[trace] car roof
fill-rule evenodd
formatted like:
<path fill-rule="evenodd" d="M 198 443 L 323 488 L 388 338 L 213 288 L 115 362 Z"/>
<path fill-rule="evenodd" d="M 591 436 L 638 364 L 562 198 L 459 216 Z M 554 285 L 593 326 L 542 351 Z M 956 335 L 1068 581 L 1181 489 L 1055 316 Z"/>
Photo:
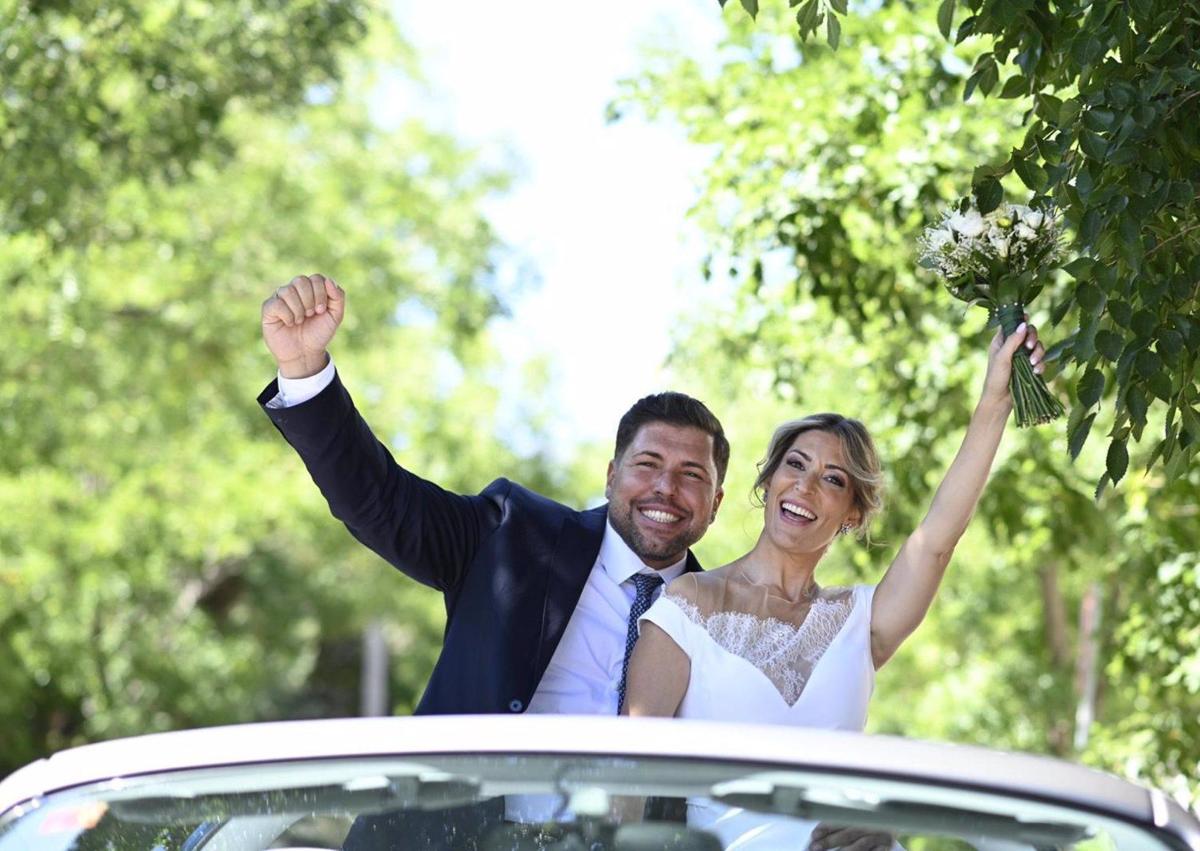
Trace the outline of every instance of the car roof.
<path fill-rule="evenodd" d="M 0 815 L 21 803 L 57 791 L 110 779 L 188 769 L 322 758 L 454 754 L 550 754 L 695 758 L 870 775 L 1009 794 L 1109 814 L 1126 820 L 1162 827 L 1169 821 L 1196 823 L 1161 792 L 1145 788 L 1098 771 L 1055 759 L 968 746 L 846 732 L 666 719 L 638 719 L 592 716 L 471 716 L 339 719 L 261 723 L 152 734 L 98 743 L 66 750 L 26 766 L 0 782 Z"/>

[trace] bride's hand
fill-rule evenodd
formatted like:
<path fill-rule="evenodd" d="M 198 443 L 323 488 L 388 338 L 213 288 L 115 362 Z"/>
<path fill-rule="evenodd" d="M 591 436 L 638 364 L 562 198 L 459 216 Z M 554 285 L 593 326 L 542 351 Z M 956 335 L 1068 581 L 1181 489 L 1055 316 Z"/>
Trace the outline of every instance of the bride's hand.
<path fill-rule="evenodd" d="M 990 344 L 988 364 L 981 401 L 1005 405 L 1011 405 L 1009 386 L 1013 357 L 1023 344 L 1030 352 L 1030 360 L 1035 373 L 1041 374 L 1044 370 L 1045 349 L 1039 340 L 1036 328 L 1028 323 L 1028 315 L 1025 320 L 1007 340 L 1003 339 L 1002 332 L 998 329 Z"/>
<path fill-rule="evenodd" d="M 890 851 L 896 841 L 894 835 L 883 831 L 839 826 L 822 822 L 813 829 L 810 839 L 809 851 L 823 851 L 827 849 L 843 849 L 843 851 Z"/>

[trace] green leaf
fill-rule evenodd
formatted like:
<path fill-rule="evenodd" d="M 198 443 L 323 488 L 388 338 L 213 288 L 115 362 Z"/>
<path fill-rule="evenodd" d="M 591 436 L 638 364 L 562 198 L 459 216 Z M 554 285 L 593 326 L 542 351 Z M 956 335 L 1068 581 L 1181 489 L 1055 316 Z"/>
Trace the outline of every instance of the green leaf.
<path fill-rule="evenodd" d="M 1077 174 L 1075 180 L 1075 188 L 1081 200 L 1086 203 L 1090 199 L 1095 187 L 1094 180 L 1090 172 L 1087 168 L 1081 168 Z"/>
<path fill-rule="evenodd" d="M 1098 287 L 1087 281 L 1082 281 L 1076 286 L 1075 297 L 1081 309 L 1089 315 L 1099 315 L 1105 305 L 1105 297 Z"/>
<path fill-rule="evenodd" d="M 1074 123 L 1079 114 L 1081 109 L 1081 105 L 1078 98 L 1071 98 L 1062 102 L 1057 119 L 1060 127 L 1068 127 Z"/>
<path fill-rule="evenodd" d="M 1078 139 L 1081 150 L 1092 160 L 1101 161 L 1105 159 L 1108 149 L 1108 144 L 1103 138 L 1096 134 L 1085 130 L 1079 133 Z"/>
<path fill-rule="evenodd" d="M 1149 403 L 1144 393 L 1138 385 L 1131 385 L 1126 394 L 1126 403 L 1128 407 L 1132 421 L 1140 426 L 1144 426 L 1146 422 L 1146 417 Z"/>
<path fill-rule="evenodd" d="M 1094 131 L 1101 132 L 1111 130 L 1114 126 L 1116 122 L 1116 113 L 1110 110 L 1094 107 L 1087 110 L 1083 115 L 1083 122 L 1085 126 Z"/>
<path fill-rule="evenodd" d="M 1110 330 L 1104 329 L 1097 332 L 1095 339 L 1096 350 L 1109 361 L 1115 363 L 1118 359 L 1125 344 L 1124 338 L 1120 334 Z"/>
<path fill-rule="evenodd" d="M 831 11 L 826 18 L 826 34 L 827 42 L 833 51 L 837 49 L 840 41 L 841 27 L 840 22 L 836 16 Z"/>
<path fill-rule="evenodd" d="M 1055 327 L 1060 323 L 1074 303 L 1073 299 L 1068 298 L 1064 298 L 1052 307 L 1050 315 L 1050 323 L 1051 327 Z"/>
<path fill-rule="evenodd" d="M 1116 264 L 1111 264 L 1099 266 L 1096 272 L 1096 282 L 1102 289 L 1108 293 L 1115 293 L 1118 281 Z"/>
<path fill-rule="evenodd" d="M 1133 365 L 1138 353 L 1145 348 L 1145 342 L 1137 339 L 1128 342 L 1117 363 L 1116 373 L 1117 387 L 1122 390 L 1127 384 L 1133 369 Z"/>
<path fill-rule="evenodd" d="M 1176 364 L 1185 347 L 1184 337 L 1176 330 L 1168 329 L 1161 334 L 1156 345 L 1156 350 L 1168 363 Z"/>
<path fill-rule="evenodd" d="M 981 55 L 976 62 L 974 69 L 968 78 L 964 87 L 963 101 L 967 101 L 977 86 L 985 97 L 998 81 L 998 71 L 996 61 L 992 54 L 987 53 Z"/>
<path fill-rule="evenodd" d="M 1105 386 L 1105 378 L 1102 372 L 1094 368 L 1088 368 L 1077 387 L 1077 394 L 1079 401 L 1085 408 L 1089 408 L 1096 404 L 1102 397 Z"/>
<path fill-rule="evenodd" d="M 1140 338 L 1150 338 L 1154 336 L 1158 323 L 1158 318 L 1156 313 L 1147 309 L 1143 308 L 1135 312 L 1130 321 L 1130 327 Z"/>
<path fill-rule="evenodd" d="M 848 4 L 847 0 L 830 0 L 830 4 L 834 11 L 842 15 L 848 14 Z"/>
<path fill-rule="evenodd" d="M 1062 100 L 1052 95 L 1044 93 L 1040 93 L 1035 96 L 1035 114 L 1043 120 L 1052 125 L 1059 125 L 1063 104 Z"/>
<path fill-rule="evenodd" d="M 1074 335 L 1070 335 L 1061 339 L 1046 349 L 1045 355 L 1043 359 L 1046 363 L 1052 363 L 1056 362 L 1073 346 L 1074 340 Z"/>
<path fill-rule="evenodd" d="M 1072 277 L 1078 280 L 1082 279 L 1090 275 L 1096 264 L 1096 261 L 1090 258 L 1080 257 L 1065 265 L 1063 269 Z"/>
<path fill-rule="evenodd" d="M 1047 138 L 1039 137 L 1035 139 L 1035 145 L 1039 155 L 1047 165 L 1054 166 L 1061 163 L 1061 155 L 1058 147 Z M 1044 125 L 1038 124 L 1034 128 L 1039 131 L 1044 130 Z"/>
<path fill-rule="evenodd" d="M 1200 322 L 1195 321 L 1190 317 L 1177 313 L 1171 316 L 1172 323 L 1177 330 L 1184 335 L 1189 345 L 1193 348 L 1200 349 Z"/>
<path fill-rule="evenodd" d="M 1068 444 L 1069 457 L 1073 460 L 1077 458 L 1087 438 L 1096 417 L 1096 413 L 1090 413 L 1082 419 L 1069 431 Z"/>
<path fill-rule="evenodd" d="M 819 0 L 808 0 L 798 9 L 796 17 L 799 31 L 802 36 L 806 36 L 814 31 L 819 22 L 820 14 L 820 5 Z"/>
<path fill-rule="evenodd" d="M 1135 250 L 1141 247 L 1139 223 L 1128 212 L 1124 212 L 1120 217 L 1118 225 L 1118 231 L 1123 244 L 1128 248 Z"/>
<path fill-rule="evenodd" d="M 1095 242 L 1096 237 L 1099 232 L 1102 221 L 1100 212 L 1094 208 L 1090 208 L 1086 212 L 1080 225 L 1079 236 L 1080 241 L 1086 245 L 1090 245 Z"/>
<path fill-rule="evenodd" d="M 1106 472 L 1114 485 L 1119 482 L 1127 470 L 1129 458 L 1125 438 L 1114 438 L 1109 447 L 1106 458 Z"/>
<path fill-rule="evenodd" d="M 1162 362 L 1160 357 L 1155 353 L 1148 349 L 1144 349 L 1137 354 L 1134 364 L 1135 369 L 1139 375 L 1145 378 L 1149 378 L 1159 373 L 1162 369 Z"/>
<path fill-rule="evenodd" d="M 1145 472 L 1149 472 L 1162 455 L 1166 445 L 1166 440 L 1160 440 L 1155 447 L 1149 458 L 1145 467 Z"/>
<path fill-rule="evenodd" d="M 1101 56 L 1103 52 L 1103 44 L 1086 30 L 1081 30 L 1080 35 L 1076 37 L 1071 47 L 1071 56 L 1077 64 L 1083 66 L 1089 65 Z"/>
<path fill-rule="evenodd" d="M 1015 74 L 1007 79 L 1004 84 L 999 95 L 1000 99 L 1012 99 L 1024 96 L 1029 94 L 1030 82 L 1028 78 L 1020 74 Z"/>
<path fill-rule="evenodd" d="M 999 181 L 993 178 L 986 178 L 974 186 L 973 190 L 978 208 L 981 214 L 986 214 L 997 208 L 1003 199 L 1003 190 Z"/>
<path fill-rule="evenodd" d="M 742 6 L 751 17 L 755 19 L 759 11 L 758 0 L 740 0 Z"/>
<path fill-rule="evenodd" d="M 1127 302 L 1119 300 L 1111 300 L 1108 304 L 1108 313 L 1116 323 L 1126 328 L 1131 328 L 1132 308 Z"/>
<path fill-rule="evenodd" d="M 1095 354 L 1095 336 L 1098 330 L 1099 316 L 1081 312 L 1079 329 L 1075 337 L 1075 342 L 1073 346 L 1073 353 L 1076 360 L 1081 361 L 1090 360 Z"/>
<path fill-rule="evenodd" d="M 1022 158 L 1014 160 L 1014 168 L 1023 183 L 1032 191 L 1036 193 L 1042 192 L 1046 187 L 1048 180 L 1046 171 L 1031 161 Z"/>
<path fill-rule="evenodd" d="M 1178 438 L 1178 445 L 1176 449 L 1174 441 L 1169 441 L 1164 453 L 1164 477 L 1169 481 L 1176 481 L 1184 471 L 1184 463 L 1189 454 L 1183 451 L 1187 443 L 1188 433 L 1181 431 Z"/>
<path fill-rule="evenodd" d="M 1173 398 L 1175 394 L 1170 375 L 1164 371 L 1160 371 L 1150 376 L 1146 381 L 1146 388 L 1158 398 L 1164 401 L 1168 401 Z"/>
<path fill-rule="evenodd" d="M 1192 437 L 1193 441 L 1200 439 L 1200 416 L 1192 406 L 1188 405 L 1183 405 L 1180 409 L 1182 416 L 1182 424 L 1187 431 Z"/>
<path fill-rule="evenodd" d="M 955 44 L 959 44 L 967 38 L 975 33 L 975 29 L 978 22 L 978 16 L 973 15 L 964 20 L 959 26 L 955 38 Z"/>
<path fill-rule="evenodd" d="M 937 12 L 937 23 L 940 31 L 944 38 L 948 40 L 950 39 L 955 4 L 956 0 L 942 0 Z"/>
<path fill-rule="evenodd" d="M 990 93 L 998 82 L 999 76 L 999 72 L 998 67 L 995 61 L 990 61 L 983 67 L 978 84 L 979 89 L 986 98 Z"/>

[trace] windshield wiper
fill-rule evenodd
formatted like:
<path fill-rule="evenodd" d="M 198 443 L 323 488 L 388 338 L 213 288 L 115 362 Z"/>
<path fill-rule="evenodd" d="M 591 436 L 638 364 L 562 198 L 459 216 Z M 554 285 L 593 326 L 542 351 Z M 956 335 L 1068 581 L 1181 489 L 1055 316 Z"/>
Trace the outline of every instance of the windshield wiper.
<path fill-rule="evenodd" d="M 480 800 L 480 783 L 476 779 L 430 771 L 411 776 L 366 778 L 341 784 L 222 793 L 178 794 L 111 800 L 107 803 L 114 815 L 123 820 L 136 823 L 183 824 L 242 816 L 291 813 L 302 814 L 375 814 L 403 808 L 425 810 L 465 805 Z"/>
<path fill-rule="evenodd" d="M 1090 831 L 1082 825 L 1043 821 L 1028 821 L 1012 816 L 970 809 L 895 798 L 837 804 L 813 799 L 805 786 L 784 778 L 773 778 L 768 775 L 731 781 L 714 786 L 710 797 L 722 804 L 759 812 L 790 816 L 806 820 L 856 827 L 882 829 L 895 834 L 914 833 L 934 833 L 968 839 L 986 837 L 1023 843 L 1040 849 L 1068 847 L 1090 836 Z"/>

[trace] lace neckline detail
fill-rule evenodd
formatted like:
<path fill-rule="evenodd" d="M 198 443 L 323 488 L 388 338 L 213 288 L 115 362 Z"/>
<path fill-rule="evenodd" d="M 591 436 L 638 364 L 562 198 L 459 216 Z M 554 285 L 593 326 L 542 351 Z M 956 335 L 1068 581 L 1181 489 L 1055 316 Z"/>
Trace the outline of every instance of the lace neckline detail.
<path fill-rule="evenodd" d="M 792 707 L 799 700 L 814 669 L 842 629 L 854 607 L 854 594 L 837 599 L 815 598 L 804 621 L 797 625 L 772 617 L 734 611 L 717 611 L 705 614 L 698 606 L 679 596 L 668 593 L 669 598 L 722 649 L 750 663 L 770 680 L 786 703 Z"/>

